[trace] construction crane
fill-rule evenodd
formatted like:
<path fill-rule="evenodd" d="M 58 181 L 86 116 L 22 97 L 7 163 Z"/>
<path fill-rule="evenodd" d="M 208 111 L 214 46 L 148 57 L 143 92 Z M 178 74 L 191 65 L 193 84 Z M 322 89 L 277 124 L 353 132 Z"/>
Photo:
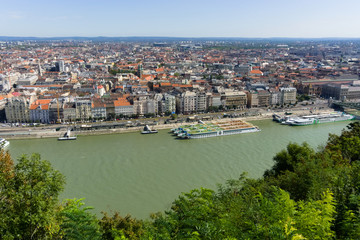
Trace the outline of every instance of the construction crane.
<path fill-rule="evenodd" d="M 57 123 L 61 123 L 60 115 L 59 100 L 57 96 L 57 98 Z"/>

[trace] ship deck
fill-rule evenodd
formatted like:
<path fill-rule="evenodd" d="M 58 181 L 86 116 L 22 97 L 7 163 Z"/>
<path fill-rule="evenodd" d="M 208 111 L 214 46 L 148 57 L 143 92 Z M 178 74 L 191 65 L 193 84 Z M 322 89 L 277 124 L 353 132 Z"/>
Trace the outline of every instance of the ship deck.
<path fill-rule="evenodd" d="M 215 132 L 222 131 L 232 130 L 241 129 L 253 128 L 255 127 L 251 124 L 240 120 L 233 120 L 235 121 L 230 120 L 230 121 L 221 122 L 217 122 L 201 124 L 185 125 L 179 127 L 181 128 L 189 134 L 199 134 Z"/>

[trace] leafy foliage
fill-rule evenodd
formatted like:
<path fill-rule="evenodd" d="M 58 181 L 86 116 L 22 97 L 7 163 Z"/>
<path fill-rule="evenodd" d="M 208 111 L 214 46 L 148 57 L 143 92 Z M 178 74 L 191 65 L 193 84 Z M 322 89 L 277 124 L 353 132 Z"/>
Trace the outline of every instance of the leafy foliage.
<path fill-rule="evenodd" d="M 30 158 L 25 155 L 18 159 L 18 163 L 13 167 L 11 162 L 7 153 L 1 155 L 1 166 L 9 172 L 1 172 L 1 179 L 7 179 L 0 192 L 1 204 L 0 219 L 1 217 L 0 234 L 6 239 L 40 239 L 51 236 L 56 230 L 55 212 L 58 202 L 58 196 L 64 185 L 64 177 L 57 171 L 52 169 L 48 161 L 42 161 L 39 154 L 33 154 Z"/>
<path fill-rule="evenodd" d="M 84 207 L 84 204 L 81 199 L 68 199 L 64 204 L 64 208 L 60 211 L 61 223 L 60 225 L 61 229 L 61 234 L 65 239 L 74 240 L 100 239 L 100 234 L 99 227 L 96 216 L 92 214 L 87 211 L 93 209 L 90 207 Z"/>
<path fill-rule="evenodd" d="M 244 174 L 238 179 L 230 180 L 216 191 L 204 188 L 196 189 L 181 195 L 173 202 L 170 210 L 152 215 L 150 220 L 140 221 L 128 216 L 122 217 L 116 212 L 110 217 L 106 212 L 99 221 L 88 211 L 92 208 L 84 207 L 82 200 L 69 200 L 59 207 L 57 197 L 64 183 L 63 175 L 52 169 L 48 161 L 40 161 L 40 155 L 22 156 L 15 166 L 8 153 L 0 152 L 0 229 L 1 239 L 158 239 L 289 239 L 295 240 L 306 239 L 360 239 L 360 163 L 359 158 L 360 150 L 360 124 L 354 121 L 340 136 L 330 135 L 326 146 L 316 151 L 307 144 L 300 144 L 291 143 L 274 157 L 274 166 L 259 179 L 250 179 Z"/>
<path fill-rule="evenodd" d="M 331 133 L 326 146 L 330 151 L 331 151 L 340 155 L 345 159 L 346 159 L 350 162 L 359 160 L 360 158 L 360 122 L 353 122 L 348 125 L 348 130 L 344 130 L 340 136 L 335 135 Z"/>
<path fill-rule="evenodd" d="M 111 218 L 107 213 L 103 213 L 104 215 L 99 222 L 101 228 L 102 234 L 103 239 L 140 239 L 144 232 L 143 223 L 133 218 L 129 215 L 125 216 L 126 217 L 121 217 L 119 213 L 115 212 Z"/>

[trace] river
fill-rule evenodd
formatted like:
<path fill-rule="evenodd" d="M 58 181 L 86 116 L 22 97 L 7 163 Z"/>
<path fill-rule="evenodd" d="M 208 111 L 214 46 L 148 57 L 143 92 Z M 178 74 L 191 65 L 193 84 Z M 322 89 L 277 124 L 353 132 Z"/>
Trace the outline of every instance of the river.
<path fill-rule="evenodd" d="M 298 127 L 293 127 L 281 125 L 270 120 L 262 120 L 251 122 L 260 128 L 261 132 L 203 139 L 177 140 L 169 134 L 167 130 L 161 130 L 158 134 L 144 135 L 137 133 L 128 133 L 112 135 L 86 136 L 79 136 L 76 141 L 58 141 L 54 139 L 12 140 L 8 149 L 15 160 L 22 154 L 40 153 L 43 159 L 49 160 L 54 168 L 66 176 L 66 187 L 60 198 L 85 198 L 86 205 L 95 207 L 94 211 L 98 214 L 102 211 L 119 211 L 123 216 L 128 213 L 137 218 L 148 218 L 150 213 L 169 209 L 172 203 L 181 192 L 186 192 L 192 189 L 203 187 L 215 189 L 218 183 L 224 184 L 226 180 L 239 177 L 242 172 L 248 172 L 250 177 L 260 177 L 266 169 L 270 168 L 273 164 L 272 157 L 290 142 L 301 143 L 307 141 L 313 148 L 325 144 L 329 133 L 339 134 L 349 122 L 341 122 Z"/>

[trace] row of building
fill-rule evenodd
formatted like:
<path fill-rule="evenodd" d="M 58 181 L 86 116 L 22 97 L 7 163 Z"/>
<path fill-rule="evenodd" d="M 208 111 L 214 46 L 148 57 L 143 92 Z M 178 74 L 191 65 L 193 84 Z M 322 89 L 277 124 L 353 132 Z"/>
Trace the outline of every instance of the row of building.
<path fill-rule="evenodd" d="M 61 97 L 46 99 L 38 99 L 34 96 L 29 97 L 21 96 L 13 97 L 8 99 L 5 105 L 5 113 L 7 122 L 30 122 L 53 123 L 61 121 L 80 121 L 92 119 L 109 119 L 118 117 L 149 114 L 158 115 L 175 113 L 186 114 L 199 113 L 206 112 L 211 107 L 218 107 L 222 106 L 223 109 L 237 109 L 242 110 L 253 107 L 267 107 L 276 105 L 293 104 L 296 102 L 296 88 L 280 88 L 280 91 L 255 90 L 247 91 L 226 91 L 218 93 L 213 93 L 201 91 L 190 91 L 166 93 L 162 94 L 160 93 L 137 96 L 115 94 L 104 97 L 77 97 L 73 99 L 66 97 Z"/>

